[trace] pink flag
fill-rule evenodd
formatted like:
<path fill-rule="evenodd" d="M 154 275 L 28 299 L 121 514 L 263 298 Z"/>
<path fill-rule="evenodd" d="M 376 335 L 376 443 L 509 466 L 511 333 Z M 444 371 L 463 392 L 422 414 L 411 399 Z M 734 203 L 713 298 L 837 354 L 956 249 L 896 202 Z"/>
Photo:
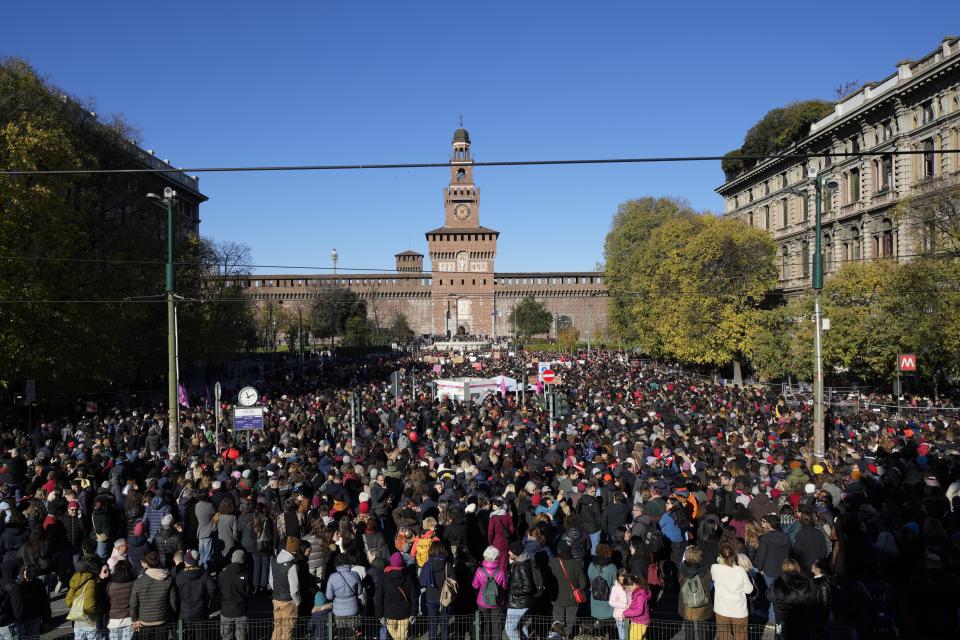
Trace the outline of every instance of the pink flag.
<path fill-rule="evenodd" d="M 434 364 L 433 367 L 433 372 L 438 374 L 441 373 L 442 369 L 442 365 L 438 364 Z"/>
<path fill-rule="evenodd" d="M 537 384 L 536 385 L 536 389 L 537 393 L 543 393 L 544 386 L 542 382 L 538 380 Z"/>
<path fill-rule="evenodd" d="M 178 384 L 178 401 L 179 405 L 186 408 L 190 408 L 189 402 L 186 390 L 182 384 Z"/>
<path fill-rule="evenodd" d="M 507 395 L 507 387 L 504 376 L 501 376 L 501 382 L 500 386 L 501 392 L 504 397 Z"/>

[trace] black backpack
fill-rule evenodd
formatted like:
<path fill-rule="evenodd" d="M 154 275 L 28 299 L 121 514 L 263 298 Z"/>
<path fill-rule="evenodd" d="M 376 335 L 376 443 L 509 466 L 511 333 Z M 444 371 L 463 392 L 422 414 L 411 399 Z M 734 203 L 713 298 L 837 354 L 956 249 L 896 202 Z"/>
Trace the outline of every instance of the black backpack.
<path fill-rule="evenodd" d="M 600 573 L 591 580 L 591 596 L 593 600 L 602 601 L 608 601 L 610 596 L 610 586 L 604 577 Z"/>
<path fill-rule="evenodd" d="M 644 548 L 650 553 L 657 553 L 662 548 L 663 540 L 661 532 L 653 527 L 648 527 L 643 537 Z"/>

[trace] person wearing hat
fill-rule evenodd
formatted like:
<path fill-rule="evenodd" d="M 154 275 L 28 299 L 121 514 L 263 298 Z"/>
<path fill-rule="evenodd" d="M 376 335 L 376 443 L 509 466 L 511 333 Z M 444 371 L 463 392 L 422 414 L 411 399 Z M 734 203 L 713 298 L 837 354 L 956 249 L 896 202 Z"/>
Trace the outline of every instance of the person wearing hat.
<path fill-rule="evenodd" d="M 389 565 L 384 568 L 383 576 L 377 585 L 374 596 L 375 615 L 384 622 L 392 640 L 407 640 L 411 623 L 418 612 L 420 591 L 415 584 L 411 572 L 407 570 L 401 553 L 395 552 L 391 555 Z"/>
<path fill-rule="evenodd" d="M 501 609 L 504 603 L 504 593 L 508 584 L 508 574 L 501 568 L 500 553 L 497 547 L 491 545 L 484 550 L 482 563 L 476 570 L 471 585 L 477 592 L 476 604 L 479 609 L 483 628 L 482 633 L 482 638 L 499 638 L 503 625 Z"/>
<path fill-rule="evenodd" d="M 251 586 L 245 564 L 245 552 L 241 549 L 237 549 L 230 555 L 230 563 L 220 573 L 217 579 L 221 602 L 220 631 L 222 640 L 245 640 L 247 633 L 247 615 L 251 591 Z"/>
<path fill-rule="evenodd" d="M 296 556 L 300 548 L 299 538 L 287 537 L 284 547 L 271 561 L 269 584 L 273 592 L 273 613 L 274 623 L 273 640 L 290 640 L 295 626 L 298 608 L 302 600 L 296 561 Z"/>
<path fill-rule="evenodd" d="M 184 569 L 177 574 L 174 580 L 180 603 L 179 617 L 184 623 L 184 631 L 193 631 L 202 633 L 200 628 L 209 618 L 210 606 L 217 595 L 217 588 L 216 583 L 203 567 L 199 566 L 199 553 L 195 550 L 189 550 L 184 553 Z"/>
<path fill-rule="evenodd" d="M 172 561 L 174 554 L 178 551 L 183 551 L 185 547 L 182 534 L 179 525 L 174 525 L 174 518 L 172 514 L 165 514 L 161 520 L 161 525 L 154 538 L 153 544 L 160 556 L 161 560 L 161 566 L 165 568 L 170 568 L 174 565 Z"/>

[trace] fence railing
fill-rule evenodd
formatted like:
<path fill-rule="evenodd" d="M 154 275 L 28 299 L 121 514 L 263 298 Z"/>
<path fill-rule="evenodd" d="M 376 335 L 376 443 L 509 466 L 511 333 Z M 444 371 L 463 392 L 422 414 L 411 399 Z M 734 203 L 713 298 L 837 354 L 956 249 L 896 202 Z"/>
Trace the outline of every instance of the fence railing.
<path fill-rule="evenodd" d="M 461 615 L 416 616 L 396 619 L 361 616 L 335 616 L 329 609 L 309 616 L 273 618 L 267 617 L 226 619 L 218 617 L 196 622 L 180 622 L 142 627 L 136 631 L 130 626 L 113 629 L 77 628 L 71 633 L 45 635 L 41 638 L 73 638 L 77 640 L 254 640 L 668 640 L 675 638 L 689 638 L 693 640 L 711 640 L 715 638 L 762 640 L 778 640 L 778 629 L 760 624 L 719 624 L 714 621 L 697 622 L 653 617 L 647 626 L 611 619 L 601 620 L 577 615 L 576 607 L 555 608 L 552 615 L 527 615 L 520 610 L 503 607 Z M 28 636 L 20 634 L 18 640 L 40 640 L 41 636 Z"/>

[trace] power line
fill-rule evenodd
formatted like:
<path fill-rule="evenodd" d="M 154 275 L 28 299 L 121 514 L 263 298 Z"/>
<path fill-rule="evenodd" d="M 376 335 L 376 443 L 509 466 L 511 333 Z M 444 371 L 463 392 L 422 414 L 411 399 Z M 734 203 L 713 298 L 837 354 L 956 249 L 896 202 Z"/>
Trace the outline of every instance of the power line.
<path fill-rule="evenodd" d="M 43 170 L 15 169 L 0 170 L 0 175 L 73 175 L 98 174 L 177 173 L 273 172 L 364 170 L 446 168 L 469 165 L 475 167 L 506 167 L 618 164 L 641 164 L 735 160 L 766 160 L 770 159 L 807 160 L 814 158 L 833 158 L 866 157 L 890 155 L 922 155 L 930 152 L 922 150 L 879 150 L 874 151 L 806 153 L 681 156 L 657 156 L 620 158 L 533 160 L 469 162 L 333 164 L 327 165 L 268 165 L 161 168 L 79 169 L 47 169 Z M 958 153 L 960 150 L 940 149 L 935 153 Z"/>

